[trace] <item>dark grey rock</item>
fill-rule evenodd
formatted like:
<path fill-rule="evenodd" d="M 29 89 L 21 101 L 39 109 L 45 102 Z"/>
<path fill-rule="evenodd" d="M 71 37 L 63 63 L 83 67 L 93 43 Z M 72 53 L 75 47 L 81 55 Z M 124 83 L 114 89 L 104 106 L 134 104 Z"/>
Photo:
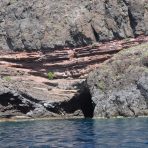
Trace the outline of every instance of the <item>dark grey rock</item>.
<path fill-rule="evenodd" d="M 100 69 L 95 70 L 95 71 L 90 73 L 87 79 L 85 84 L 88 89 L 90 92 L 92 101 L 93 101 L 95 105 L 94 112 L 94 116 L 99 117 L 109 117 L 124 116 L 128 117 L 148 115 L 148 68 L 146 62 L 146 61 L 148 54 L 147 49 L 148 51 L 148 44 L 144 44 L 139 46 L 124 50 L 116 55 L 114 57 L 103 64 Z"/>
<path fill-rule="evenodd" d="M 58 117 L 58 118 L 62 117 L 66 118 L 67 117 L 74 117 L 79 116 L 83 117 L 83 113 L 82 112 L 80 103 L 79 98 L 75 97 L 75 93 L 76 95 L 78 90 L 77 87 L 75 90 L 59 89 L 58 86 L 52 86 L 50 92 L 48 89 L 49 86 L 45 84 L 42 84 L 35 82 L 26 81 L 8 80 L 4 77 L 0 79 L 0 118 L 17 118 L 17 116 L 20 116 L 20 118 L 42 118 L 47 117 L 49 118 L 54 117 Z M 73 88 L 73 83 L 71 82 L 70 81 L 69 85 L 67 81 L 67 85 L 69 88 Z M 79 85 L 81 85 L 81 82 L 79 82 Z"/>
<path fill-rule="evenodd" d="M 69 0 L 41 0 L 1 0 L 0 5 L 0 49 L 23 50 L 39 50 L 55 48 L 59 47 L 72 46 L 81 46 L 91 44 L 92 42 L 110 40 L 117 38 L 124 38 L 142 34 L 147 34 L 148 30 L 147 26 L 148 19 L 146 3 L 144 0 L 139 1 L 139 0 L 134 1 L 132 0 Z"/>

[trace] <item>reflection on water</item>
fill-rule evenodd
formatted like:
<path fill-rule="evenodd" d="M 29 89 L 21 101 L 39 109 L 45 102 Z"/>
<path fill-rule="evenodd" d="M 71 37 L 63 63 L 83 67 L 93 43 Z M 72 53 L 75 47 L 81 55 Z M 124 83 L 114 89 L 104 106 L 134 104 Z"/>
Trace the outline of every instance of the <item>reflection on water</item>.
<path fill-rule="evenodd" d="M 85 119 L 69 120 L 36 121 L 20 122 L 10 122 L 0 123 L 0 148 L 6 147 L 25 148 L 23 147 L 38 148 L 57 148 L 61 147 L 66 148 L 106 148 L 111 147 L 116 148 L 120 147 L 133 148 L 148 148 L 148 118 L 138 118 L 136 119 L 114 119 L 102 120 L 104 119 L 97 120 L 93 119 L 83 120 Z"/>

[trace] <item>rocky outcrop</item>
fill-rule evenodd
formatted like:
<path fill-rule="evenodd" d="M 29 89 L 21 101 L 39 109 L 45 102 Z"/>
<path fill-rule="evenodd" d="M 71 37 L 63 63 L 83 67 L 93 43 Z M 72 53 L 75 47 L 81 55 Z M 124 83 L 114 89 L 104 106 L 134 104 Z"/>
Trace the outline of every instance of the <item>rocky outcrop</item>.
<path fill-rule="evenodd" d="M 50 74 L 53 75 L 53 79 L 74 78 L 76 79 L 79 78 L 83 79 L 87 77 L 88 73 L 95 69 L 100 67 L 100 64 L 109 59 L 115 54 L 122 50 L 123 49 L 138 45 L 148 41 L 148 37 L 142 36 L 140 36 L 136 38 L 130 38 L 118 41 L 119 40 L 116 40 L 104 43 L 98 43 L 80 48 L 67 48 L 56 50 L 40 52 L 5 52 L 7 51 L 1 52 L 0 59 L 0 66 L 12 68 L 15 72 L 15 69 L 19 69 L 23 74 L 26 70 L 30 75 L 36 76 L 40 76 L 46 78 L 48 78 L 48 73 L 52 73 Z M 3 75 L 7 75 L 9 76 L 8 72 L 0 71 L 2 76 Z M 16 71 L 13 75 L 17 75 Z M 12 75 L 12 73 L 9 74 Z"/>
<path fill-rule="evenodd" d="M 28 118 L 37 117 L 76 117 L 81 116 L 90 117 L 97 116 L 106 117 L 122 115 L 127 116 L 147 115 L 147 57 L 143 54 L 147 51 L 144 46 L 131 50 L 131 52 L 122 52 L 113 59 L 113 55 L 126 48 L 144 43 L 148 41 L 148 37 L 142 36 L 148 34 L 148 4 L 147 0 L 81 0 L 31 0 L 1 0 L 0 3 L 0 90 L 0 117 L 11 117 L 15 116 Z M 96 70 L 88 78 L 83 86 L 83 81 L 92 70 Z M 101 64 L 108 59 L 107 64 Z"/>
<path fill-rule="evenodd" d="M 86 48 L 65 49 L 60 51 L 60 54 L 56 51 L 44 54 L 41 52 L 1 52 L 0 59 L 0 118 L 24 118 L 51 117 L 55 118 L 88 117 L 99 116 L 104 117 L 117 116 L 119 115 L 128 116 L 147 115 L 147 107 L 146 103 L 147 97 L 147 56 L 147 42 L 147 37 L 142 36 L 135 39 L 130 39 L 119 41 L 110 42 L 105 44 L 103 43 L 85 47 Z M 68 71 L 72 73 L 71 70 L 77 70 L 77 75 L 66 75 Z M 81 69 L 77 69 L 77 67 L 81 66 L 88 71 L 84 73 L 81 73 Z M 85 78 L 90 70 L 96 70 L 90 74 L 85 83 L 84 84 Z M 135 48 L 121 51 L 121 49 L 130 47 L 137 45 Z M 48 72 L 55 75 L 52 77 L 48 77 Z M 50 65 L 55 68 L 51 73 L 51 67 L 47 67 Z M 71 57 L 71 52 L 74 53 L 75 57 Z M 83 64 L 74 62 L 76 59 Z M 115 57 L 111 56 L 120 51 Z M 104 64 L 101 64 L 106 60 L 108 61 Z M 61 54 L 62 51 L 68 54 Z M 126 99 L 129 97 L 130 100 Z"/>
<path fill-rule="evenodd" d="M 87 89 L 90 93 L 91 95 L 91 99 L 94 105 L 94 112 L 93 112 L 95 117 L 111 117 L 124 116 L 128 117 L 132 116 L 141 116 L 148 115 L 148 43 L 131 48 L 122 51 L 109 60 L 102 64 L 100 68 L 90 73 L 86 81 L 85 85 Z"/>
<path fill-rule="evenodd" d="M 25 74 L 21 74 L 21 76 L 19 76 L 19 72 L 20 71 L 16 71 L 18 75 L 12 76 L 4 76 L 0 78 L 0 84 L 1 82 L 0 91 L 0 119 L 5 118 L 39 118 L 46 118 L 44 117 L 52 118 L 56 118 L 79 117 L 83 117 L 83 113 L 81 108 L 82 100 L 75 97 L 75 96 L 78 92 L 78 90 L 77 86 L 79 86 L 82 81 L 83 80 L 70 80 L 65 82 L 64 80 L 52 81 L 52 82 L 45 79 L 44 78 L 41 82 L 41 78 L 35 77 L 34 78 Z M 9 71 L 10 72 L 11 71 L 7 69 L 7 71 Z"/>
<path fill-rule="evenodd" d="M 71 47 L 82 46 L 90 44 L 97 41 L 107 41 L 115 39 L 131 37 L 136 36 L 142 34 L 147 34 L 148 30 L 148 21 L 147 0 L 81 0 L 41 0 L 43 1 L 37 0 L 0 0 L 0 49 L 23 50 L 42 50 L 63 47 Z"/>

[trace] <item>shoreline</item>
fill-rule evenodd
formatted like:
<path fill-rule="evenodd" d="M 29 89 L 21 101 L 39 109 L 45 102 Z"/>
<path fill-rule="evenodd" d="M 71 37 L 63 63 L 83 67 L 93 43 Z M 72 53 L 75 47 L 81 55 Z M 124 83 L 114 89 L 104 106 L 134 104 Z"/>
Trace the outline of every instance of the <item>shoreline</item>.
<path fill-rule="evenodd" d="M 25 118 L 26 119 L 22 118 L 18 118 L 10 119 L 5 118 L 5 119 L 0 118 L 0 123 L 9 122 L 24 122 L 39 121 L 46 121 L 61 120 L 78 120 L 76 119 L 89 120 L 87 119 L 92 120 L 104 120 L 119 119 L 127 119 L 136 118 L 134 119 L 141 118 L 148 118 L 148 116 L 144 116 L 130 117 L 117 116 L 117 117 L 106 118 L 104 117 L 95 117 L 91 118 L 77 117 L 69 117 L 71 118 L 67 117 L 69 118 L 63 117 L 64 118 L 60 117 L 59 118 L 57 117 L 58 118 L 53 117 L 52 119 L 52 117 L 40 118 L 27 118 L 29 119 Z"/>

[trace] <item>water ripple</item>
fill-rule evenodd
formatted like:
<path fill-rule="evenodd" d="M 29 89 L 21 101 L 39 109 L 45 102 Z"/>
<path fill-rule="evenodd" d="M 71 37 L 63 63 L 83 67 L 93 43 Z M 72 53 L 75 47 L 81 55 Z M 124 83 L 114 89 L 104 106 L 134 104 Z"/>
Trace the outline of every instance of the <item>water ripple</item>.
<path fill-rule="evenodd" d="M 83 120 L 85 119 L 69 120 L 36 121 L 20 122 L 10 122 L 0 123 L 0 148 L 29 148 L 106 148 L 110 147 L 117 148 L 148 148 L 148 118 L 137 118 L 135 119 L 114 119 L 102 120 L 104 119 L 98 120 Z"/>

